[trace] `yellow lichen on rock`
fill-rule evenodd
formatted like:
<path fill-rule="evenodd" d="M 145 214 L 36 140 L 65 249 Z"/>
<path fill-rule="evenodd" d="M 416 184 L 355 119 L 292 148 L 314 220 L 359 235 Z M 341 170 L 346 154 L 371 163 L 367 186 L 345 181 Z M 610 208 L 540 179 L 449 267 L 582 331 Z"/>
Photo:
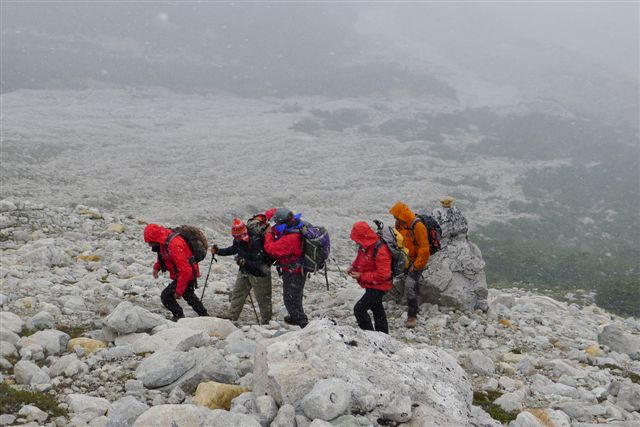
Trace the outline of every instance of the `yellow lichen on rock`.
<path fill-rule="evenodd" d="M 93 262 L 97 262 L 101 260 L 101 258 L 100 256 L 95 254 L 90 254 L 92 255 L 81 255 L 77 256 L 77 259 L 82 261 Z"/>
<path fill-rule="evenodd" d="M 525 410 L 530 413 L 536 417 L 540 423 L 546 427 L 555 427 L 556 425 L 549 416 L 547 412 L 543 409 L 537 408 L 529 408 Z"/>
<path fill-rule="evenodd" d="M 504 318 L 503 318 L 499 320 L 499 324 L 507 328 L 514 329 L 514 328 L 510 321 Z"/>
<path fill-rule="evenodd" d="M 601 355 L 601 352 L 599 346 L 594 344 L 586 348 L 585 351 L 590 357 L 597 357 Z"/>
<path fill-rule="evenodd" d="M 125 229 L 123 225 L 121 224 L 112 224 L 108 226 L 107 231 L 116 233 L 121 234 L 125 232 Z"/>
<path fill-rule="evenodd" d="M 104 348 L 107 346 L 105 342 L 93 339 L 83 337 L 74 338 L 69 340 L 67 347 L 67 352 L 72 352 L 77 345 L 81 347 L 86 351 L 84 352 L 90 353 L 94 352 L 99 349 Z"/>
<path fill-rule="evenodd" d="M 242 393 L 249 391 L 249 389 L 240 386 L 214 382 L 207 382 L 198 384 L 193 401 L 194 404 L 207 407 L 211 409 L 220 409 L 229 410 L 231 405 L 231 401 Z"/>

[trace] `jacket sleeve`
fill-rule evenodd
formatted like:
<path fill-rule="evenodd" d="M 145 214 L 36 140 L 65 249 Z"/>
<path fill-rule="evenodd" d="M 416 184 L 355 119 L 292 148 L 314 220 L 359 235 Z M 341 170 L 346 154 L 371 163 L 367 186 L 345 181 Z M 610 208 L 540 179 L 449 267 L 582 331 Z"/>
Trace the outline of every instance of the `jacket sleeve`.
<path fill-rule="evenodd" d="M 268 233 L 265 235 L 264 250 L 272 257 L 278 259 L 295 256 L 299 258 L 302 254 L 301 235 L 298 233 L 293 233 L 282 235 L 277 241 L 272 233 Z"/>
<path fill-rule="evenodd" d="M 392 278 L 391 269 L 391 255 L 387 245 L 381 245 L 376 255 L 375 262 L 375 270 L 364 272 L 360 275 L 363 282 L 379 284 L 380 283 L 388 282 Z"/>
<path fill-rule="evenodd" d="M 170 242 L 169 249 L 169 254 L 176 270 L 177 278 L 176 293 L 183 295 L 187 288 L 189 283 L 193 280 L 193 269 L 188 260 L 190 256 L 190 251 L 186 243 L 183 239 L 174 239 Z"/>
<path fill-rule="evenodd" d="M 224 256 L 236 255 L 238 251 L 237 246 L 235 242 L 235 240 L 232 245 L 226 248 L 218 249 L 217 255 Z"/>
<path fill-rule="evenodd" d="M 157 259 L 153 266 L 153 269 L 156 270 L 160 271 L 161 270 L 161 266 L 159 262 L 158 263 Z"/>
<path fill-rule="evenodd" d="M 426 227 L 421 221 L 415 225 L 414 232 L 414 239 L 416 243 L 417 247 L 417 254 L 416 258 L 414 262 L 414 269 L 418 271 L 422 270 L 426 267 L 430 254 L 429 244 Z"/>

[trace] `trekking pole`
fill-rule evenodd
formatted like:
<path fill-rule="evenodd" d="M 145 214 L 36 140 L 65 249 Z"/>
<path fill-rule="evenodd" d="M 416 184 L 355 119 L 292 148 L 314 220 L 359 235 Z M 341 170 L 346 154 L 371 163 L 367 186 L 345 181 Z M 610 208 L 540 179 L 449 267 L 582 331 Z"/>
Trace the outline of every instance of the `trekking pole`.
<path fill-rule="evenodd" d="M 212 266 L 214 260 L 217 264 L 217 260 L 214 254 L 212 257 L 208 271 L 203 288 L 203 289 L 200 300 L 202 301 L 204 296 L 204 292 L 205 292 L 208 280 Z"/>
<path fill-rule="evenodd" d="M 250 302 L 258 324 L 260 323 L 256 309 L 251 295 L 251 291 L 249 291 L 249 294 L 248 294 Z"/>
<path fill-rule="evenodd" d="M 340 274 L 347 278 L 347 275 L 341 270 L 337 261 L 332 257 L 331 256 L 331 260 L 335 263 L 338 270 Z"/>
<path fill-rule="evenodd" d="M 328 276 L 328 272 L 326 262 L 324 268 L 324 269 L 327 291 L 329 291 L 329 285 Z"/>

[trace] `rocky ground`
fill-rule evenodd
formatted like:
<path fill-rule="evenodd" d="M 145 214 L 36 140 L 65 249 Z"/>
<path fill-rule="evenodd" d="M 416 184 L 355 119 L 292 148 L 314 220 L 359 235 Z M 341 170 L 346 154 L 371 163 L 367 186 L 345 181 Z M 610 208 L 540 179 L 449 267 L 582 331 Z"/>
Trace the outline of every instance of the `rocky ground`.
<path fill-rule="evenodd" d="M 293 426 L 441 425 L 584 426 L 595 424 L 631 426 L 640 424 L 640 320 L 620 318 L 592 305 L 562 302 L 516 289 L 488 291 L 488 311 L 465 311 L 424 303 L 416 330 L 404 329 L 403 306 L 391 300 L 386 303 L 392 336 L 358 330 L 351 309 L 363 290 L 331 267 L 328 292 L 322 276 L 313 277 L 306 286 L 305 306 L 312 321 L 304 330 L 284 324 L 280 279 L 274 279 L 274 319 L 269 325 L 257 326 L 249 303 L 237 325 L 217 317 L 184 319 L 176 323 L 167 321 L 158 296 L 165 280 L 154 280 L 150 274 L 153 257 L 141 239 L 145 219 L 106 214 L 90 207 L 57 208 L 14 198 L 0 200 L 0 367 L 1 425 L 146 426 L 150 425 Z M 203 302 L 213 316 L 224 316 L 236 270 L 233 260 L 220 258 L 213 266 Z"/>

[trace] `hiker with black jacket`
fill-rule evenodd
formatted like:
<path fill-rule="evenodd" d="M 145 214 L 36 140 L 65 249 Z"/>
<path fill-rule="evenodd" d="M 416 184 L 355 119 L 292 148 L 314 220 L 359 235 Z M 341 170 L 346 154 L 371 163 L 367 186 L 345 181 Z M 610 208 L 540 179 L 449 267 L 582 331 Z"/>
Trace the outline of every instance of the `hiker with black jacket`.
<path fill-rule="evenodd" d="M 159 272 L 168 271 L 172 282 L 161 292 L 161 300 L 163 304 L 173 315 L 172 321 L 185 317 L 182 307 L 178 304 L 177 299 L 184 298 L 199 316 L 208 316 L 207 311 L 195 293 L 196 281 L 200 274 L 197 262 L 190 263 L 193 256 L 192 251 L 183 236 L 168 228 L 155 224 L 148 224 L 144 230 L 144 241 L 149 244 L 152 251 L 157 254 L 157 260 L 153 267 L 153 277 L 158 278 Z"/>
<path fill-rule="evenodd" d="M 239 319 L 247 297 L 253 287 L 260 312 L 261 324 L 268 324 L 272 316 L 272 286 L 270 266 L 272 261 L 264 250 L 264 237 L 259 233 L 250 233 L 246 224 L 236 217 L 232 222 L 231 232 L 233 239 L 232 245 L 226 248 L 220 248 L 216 245 L 212 246 L 211 251 L 212 255 L 229 256 L 234 255 L 239 268 L 236 281 L 232 291 L 229 314 L 229 318 L 234 322 Z M 263 221 L 265 230 L 267 225 L 266 216 L 258 215 L 251 220 Z"/>

